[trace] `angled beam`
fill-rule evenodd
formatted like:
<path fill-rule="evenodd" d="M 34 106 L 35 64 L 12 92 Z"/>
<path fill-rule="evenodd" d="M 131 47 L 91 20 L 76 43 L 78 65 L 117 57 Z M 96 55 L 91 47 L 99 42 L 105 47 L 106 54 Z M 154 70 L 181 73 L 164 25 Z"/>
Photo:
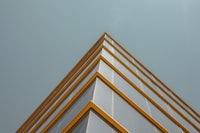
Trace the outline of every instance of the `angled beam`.
<path fill-rule="evenodd" d="M 77 122 L 78 123 L 80 120 L 81 119 L 83 118 L 85 114 L 91 110 L 93 111 L 100 117 L 110 125 L 114 127 L 114 129 L 116 129 L 120 132 L 124 133 L 128 133 L 128 130 L 126 129 L 119 123 L 111 117 L 99 107 L 94 103 L 91 100 L 82 110 L 67 126 L 63 129 L 61 133 L 68 133 L 73 127 L 74 129 L 74 124 L 75 126 Z"/>
<path fill-rule="evenodd" d="M 124 51 L 131 57 L 144 69 L 151 75 L 159 82 L 168 90 L 179 100 L 186 106 L 195 114 L 200 118 L 200 114 L 197 112 L 182 99 L 182 98 L 172 91 L 173 90 L 169 87 L 157 77 L 146 67 L 137 59 L 130 53 L 124 48 L 119 44 L 121 43 L 119 43 L 107 33 L 104 34 L 109 37 L 111 39 Z"/>

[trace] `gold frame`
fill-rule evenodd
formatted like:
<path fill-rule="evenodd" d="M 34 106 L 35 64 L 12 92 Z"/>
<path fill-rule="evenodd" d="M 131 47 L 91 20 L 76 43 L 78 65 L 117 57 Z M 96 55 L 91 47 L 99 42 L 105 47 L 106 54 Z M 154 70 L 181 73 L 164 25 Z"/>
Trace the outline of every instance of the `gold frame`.
<path fill-rule="evenodd" d="M 100 117 L 110 125 L 114 127 L 114 129 L 116 129 L 121 132 L 124 133 L 128 133 L 128 130 L 126 129 L 119 123 L 113 119 L 105 112 L 99 107 L 94 103 L 91 101 L 81 110 L 83 111 L 79 112 L 77 116 L 63 129 L 61 133 L 68 133 L 82 118 L 86 114 L 91 110 L 95 112 Z"/>
<path fill-rule="evenodd" d="M 117 57 L 112 53 L 108 49 L 107 47 L 103 46 L 104 49 L 118 61 L 131 73 L 135 76 L 144 84 L 152 91 L 167 104 L 176 112 L 186 121 L 190 124 L 196 129 L 199 131 L 200 131 L 200 129 L 192 122 L 179 111 L 169 102 L 152 87 L 144 80 L 130 68 Z M 110 65 L 112 64 L 108 62 Z M 138 89 L 139 91 L 141 90 L 139 89 Z M 119 72 L 121 73 L 120 70 Z M 125 77 L 127 76 L 122 76 Z"/>
<path fill-rule="evenodd" d="M 117 73 L 134 88 L 147 99 L 165 115 L 185 132 L 190 132 L 173 117 L 164 110 L 163 108 L 147 95 L 143 92 L 131 81 L 102 56 L 100 55 L 93 63 L 88 69 L 79 79 L 71 88 L 67 90 L 67 91 L 61 99 L 50 109 L 52 105 L 66 90 L 71 84 L 75 78 L 77 78 L 83 71 L 99 53 L 103 49 L 104 49 L 123 65 L 126 69 L 134 75 L 142 82 L 160 98 L 167 104 L 184 119 L 189 123 L 196 129 L 200 132 L 200 129 L 171 104 L 162 96 L 157 92 L 146 82 L 131 69 L 125 64 L 109 50 L 105 46 L 101 45 L 105 40 L 108 43 L 128 61 L 134 66 L 145 76 L 154 84 L 168 96 L 183 109 L 193 118 L 198 122 L 200 122 L 198 118 L 200 115 L 189 106 L 167 86 L 154 75 L 141 63 L 125 49 L 116 41 L 112 37 L 106 33 L 104 33 L 88 52 L 84 56 L 57 86 L 49 95 L 32 114 L 22 125 L 17 131 L 17 133 L 24 132 L 28 132 L 32 128 L 32 132 L 37 131 L 41 125 L 45 122 L 56 109 L 66 98 L 73 90 L 90 72 L 98 63 L 101 59 L 103 61 Z M 157 122 L 136 104 L 128 98 L 110 83 L 100 74 L 97 72 L 90 81 L 91 82 L 97 77 L 101 77 L 101 81 L 103 78 L 107 85 L 111 86 L 114 91 L 119 93 L 122 98 L 126 101 L 140 113 L 162 131 L 164 132 L 168 132 L 164 127 Z M 162 85 L 169 91 L 186 106 L 193 112 L 197 116 L 195 116 L 184 107 L 175 99 L 151 78 L 144 72 L 139 68 L 141 67 L 145 70 L 151 75 Z M 105 38 L 105 35 L 114 41 L 120 48 L 137 62 L 141 66 L 139 67 L 131 61 L 119 50 Z M 42 131 L 48 131 L 45 129 L 49 129 L 50 125 L 54 124 L 53 120 L 58 119 L 62 114 L 60 111 Z M 41 119 L 40 119 L 48 109 L 50 111 Z M 69 102 L 67 105 L 69 106 Z"/>
<path fill-rule="evenodd" d="M 88 86 L 98 77 L 100 79 L 105 83 L 114 91 L 124 100 L 135 109 L 143 116 L 154 125 L 160 130 L 165 133 L 169 132 L 166 130 L 168 129 L 166 129 L 155 120 L 142 109 L 135 103 L 124 94 L 111 83 L 106 79 L 98 72 L 96 72 L 92 77 L 92 78 L 88 80 L 88 81 L 70 101 L 71 102 L 67 102 L 69 103 L 64 107 L 63 108 L 50 122 L 50 123 L 41 131 L 45 133 L 46 132 L 52 127 L 55 123 L 64 113 L 65 112 L 71 107 L 76 100 L 78 100 L 79 97 L 86 91 Z M 189 132 L 187 130 L 183 129 L 185 132 Z"/>
<path fill-rule="evenodd" d="M 200 120 L 199 120 L 192 114 L 184 107 L 175 99 L 159 85 L 157 84 L 159 83 L 157 83 L 144 72 L 143 73 L 143 69 L 142 71 L 141 68 L 136 65 L 136 64 L 131 61 L 129 61 L 131 60 L 119 50 L 111 43 L 106 39 L 105 40 L 108 44 L 109 42 L 109 46 L 110 45 L 119 53 L 130 63 L 135 67 L 145 76 L 155 85 L 162 91 L 170 98 L 178 105 L 184 110 L 194 119 L 198 122 L 200 123 Z M 137 61 L 134 57 L 133 59 L 137 62 L 138 61 L 138 59 Z M 147 68 L 142 68 L 145 70 L 148 72 L 146 69 Z M 138 62 L 138 64 L 142 64 L 139 62 Z M 144 66 L 142 65 L 141 65 L 142 67 Z M 151 74 L 150 72 L 149 74 Z M 117 44 L 118 46 L 118 43 Z"/>
<path fill-rule="evenodd" d="M 144 69 L 151 75 L 160 83 L 167 89 L 177 98 L 186 106 L 194 113 L 199 117 L 200 117 L 200 114 L 197 112 L 190 106 L 179 96 L 172 91 L 173 90 L 169 88 L 171 87 L 169 87 L 157 77 L 146 67 L 137 59 L 130 53 L 124 48 L 119 44 L 121 43 L 119 43 L 107 33 L 104 33 L 104 34 L 114 41 L 117 45 L 131 57 Z M 108 39 L 107 41 L 109 42 Z"/>
<path fill-rule="evenodd" d="M 71 76 L 75 74 L 79 70 L 82 66 L 87 60 L 91 55 L 91 54 L 95 52 L 95 51 L 101 44 L 104 39 L 104 33 L 99 39 L 89 50 L 81 59 L 72 69 L 65 77 L 56 87 L 47 97 L 39 106 L 31 115 L 20 127 L 16 132 L 17 133 L 21 133 L 23 131 L 28 131 L 40 118 L 52 105 L 62 93 L 63 92 L 64 92 L 66 88 L 65 87 L 63 91 L 62 88 L 65 84 L 67 82 L 71 79 Z M 78 75 L 80 74 L 76 74 L 76 78 Z M 83 69 L 80 70 L 83 71 Z"/>

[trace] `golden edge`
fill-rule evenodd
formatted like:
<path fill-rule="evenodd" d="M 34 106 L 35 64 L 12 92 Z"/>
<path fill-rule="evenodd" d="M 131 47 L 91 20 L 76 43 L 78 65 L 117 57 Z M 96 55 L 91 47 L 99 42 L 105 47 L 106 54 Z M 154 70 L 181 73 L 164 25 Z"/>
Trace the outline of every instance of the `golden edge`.
<path fill-rule="evenodd" d="M 83 116 L 90 110 L 96 111 L 94 112 L 98 114 L 96 115 L 98 115 L 111 125 L 116 129 L 121 132 L 124 133 L 128 133 L 128 130 L 126 129 L 116 121 L 113 119 L 105 112 L 99 107 L 94 103 L 91 100 L 85 107 L 71 122 L 63 129 L 61 133 L 66 133 L 70 131 L 77 122 L 79 122 L 80 118 L 81 120 Z"/>
<path fill-rule="evenodd" d="M 50 122 L 51 123 L 48 123 L 46 127 L 41 131 L 43 132 L 47 132 L 53 125 L 62 115 L 65 111 L 66 111 L 72 106 L 75 101 L 76 103 L 76 101 L 87 89 L 90 84 L 95 80 L 96 76 L 96 74 L 94 74 L 87 82 L 75 95 L 61 110 Z"/>
<path fill-rule="evenodd" d="M 129 59 L 120 51 L 112 44 L 106 39 L 105 40 L 108 44 L 109 42 L 109 46 L 110 44 L 116 51 L 117 49 L 117 53 L 118 52 L 128 61 L 130 62 L 128 63 L 130 63 L 135 67 L 145 76 L 155 85 L 161 90 L 169 97 L 177 104 L 184 110 L 195 120 L 198 122 L 200 122 L 196 117 L 192 114 L 184 107 L 175 99 L 169 94 L 167 93 L 169 92 L 167 92 L 161 87 L 144 72 L 136 65 L 131 61 L 130 60 L 131 59 Z"/>
<path fill-rule="evenodd" d="M 102 75 L 101 75 L 99 72 L 97 76 L 106 84 L 115 92 L 124 100 L 132 107 L 135 109 L 143 116 L 154 125 L 163 132 L 166 133 L 168 132 L 167 129 L 166 129 L 154 119 L 149 115 L 141 108 L 134 102 L 129 98 L 122 92 L 109 81 Z"/>
<path fill-rule="evenodd" d="M 153 102 L 153 100 L 149 98 L 146 94 L 144 95 L 144 93 L 142 93 L 144 97 L 145 96 L 151 103 L 152 101 L 152 105 L 153 104 L 158 108 L 174 122 L 186 132 L 190 132 L 186 129 L 172 117 L 157 104 L 158 103 Z M 113 65 L 109 63 L 105 58 L 101 56 L 101 60 L 102 60 L 107 64 L 114 70 L 119 74 L 120 72 L 113 66 L 111 66 Z M 125 76 L 121 74 L 120 76 L 123 78 L 125 78 L 126 81 L 130 84 L 130 83 L 132 81 L 127 80 L 127 78 L 123 77 Z M 133 82 L 131 85 L 139 91 L 140 89 L 137 88 L 137 86 L 133 85 Z M 50 122 L 48 125 L 53 125 L 53 123 L 55 122 L 55 118 L 54 121 L 54 122 Z M 46 126 L 49 127 L 45 129 L 48 129 L 43 131 L 47 131 L 51 126 Z M 155 125 L 160 128 L 157 124 Z M 140 92 L 141 94 L 141 91 Z"/>
<path fill-rule="evenodd" d="M 72 88 L 69 89 L 67 93 L 66 91 L 66 93 L 55 105 L 42 119 L 33 129 L 32 132 L 35 132 L 42 124 L 43 123 L 46 121 L 55 110 L 65 99 L 73 90 L 73 88 L 77 86 L 79 82 L 81 82 L 87 75 L 97 64 L 100 57 L 98 57 L 88 69 L 80 78 L 72 87 Z M 87 66 L 83 66 L 81 71 L 79 72 L 77 76 L 76 76 L 70 81 L 74 81 L 74 80 L 83 70 L 83 68 L 84 70 L 98 54 L 102 49 L 102 47 L 99 47 L 99 48 L 96 52 L 92 58 L 90 58 L 90 59 L 86 65 Z M 69 88 L 69 85 L 73 82 L 71 82 L 64 87 L 64 91 L 63 90 L 61 94 L 60 92 L 60 95 L 57 96 L 55 101 L 54 102 L 56 101 L 58 97 L 65 91 L 68 86 Z"/>
<path fill-rule="evenodd" d="M 88 84 L 92 82 L 97 75 L 98 74 L 95 74 L 92 79 L 89 80 L 86 86 L 85 84 L 84 86 L 73 98 L 61 111 L 61 112 L 58 113 L 52 120 L 42 131 L 43 132 L 49 131 L 47 130 L 50 129 L 50 128 L 62 115 L 74 102 L 74 100 L 81 96 L 81 91 L 82 93 L 86 90 L 83 89 L 87 89 Z M 161 126 L 157 126 L 160 124 L 156 124 L 156 125 L 160 130 L 161 128 L 161 131 L 167 132 L 167 130 L 163 130 L 165 129 L 160 125 Z M 99 60 L 103 58 L 101 56 L 101 58 Z M 153 123 L 155 123 L 154 121 Z"/>
<path fill-rule="evenodd" d="M 200 129 L 192 122 L 187 118 L 179 111 L 171 104 L 162 96 L 157 92 L 152 88 L 154 87 L 152 87 L 146 82 L 137 74 L 133 71 L 125 64 L 117 57 L 112 53 L 109 51 L 107 47 L 103 46 L 104 49 L 118 61 L 130 72 L 135 76 L 143 83 L 151 90 L 160 98 L 173 109 L 184 119 L 195 128 L 198 130 Z"/>
<path fill-rule="evenodd" d="M 60 86 L 61 88 L 71 76 L 72 75 L 74 74 L 79 67 L 81 67 L 81 66 L 84 62 L 89 56 L 88 53 L 90 53 L 94 48 L 99 46 L 101 41 L 103 40 L 106 33 L 104 33 L 98 40 L 88 51 L 81 59 L 71 70 L 65 77 L 56 87 L 47 97 L 38 107 L 26 120 L 19 128 L 16 132 L 17 133 L 19 133 L 23 131 L 23 129 L 27 127 L 31 121 L 37 117 L 38 113 L 40 113 L 46 106 L 57 93 L 60 89 Z"/>
<path fill-rule="evenodd" d="M 200 116 L 200 114 L 197 112 L 191 107 L 179 96 L 172 91 L 172 89 L 171 89 L 163 82 L 158 78 L 147 68 L 138 60 L 130 53 L 119 44 L 121 43 L 119 43 L 107 33 L 104 34 L 109 37 L 111 39 L 122 49 L 131 57 L 141 66 L 143 67 L 141 68 L 143 68 L 157 80 L 159 81 L 157 82 L 159 82 L 166 88 L 171 92 L 172 92 L 175 97 L 176 97 L 184 104 L 189 108 L 190 108 L 193 113 L 195 113 L 199 118 Z"/>
<path fill-rule="evenodd" d="M 142 91 L 131 81 L 125 76 L 117 69 L 109 62 L 103 57 L 100 59 L 102 60 L 110 67 L 118 74 L 126 81 L 134 88 L 142 95 L 147 99 L 155 106 L 165 115 L 172 120 L 175 124 L 181 128 L 186 132 L 189 133 L 189 131 L 181 124 L 173 117 L 169 114 L 158 104 L 147 95 Z"/>
<path fill-rule="evenodd" d="M 67 97 L 68 96 L 69 96 L 71 92 L 75 89 L 75 87 L 79 85 L 80 81 L 81 83 L 82 81 L 94 68 L 98 63 L 100 59 L 100 57 L 98 57 L 88 69 L 79 79 L 80 80 L 77 80 L 75 84 L 66 92 L 63 96 L 55 105 L 44 117 L 32 131 L 33 132 L 34 132 L 45 122 L 56 109 L 56 108 L 60 106 L 60 105 Z"/>
<path fill-rule="evenodd" d="M 103 81 L 108 84 L 108 82 L 104 80 L 106 79 L 104 78 L 97 72 L 84 86 L 70 101 L 54 118 L 53 119 L 42 131 L 43 132 L 47 132 L 56 121 L 61 117 L 64 112 L 68 110 L 71 105 L 73 105 L 73 104 L 86 90 L 89 85 L 94 81 L 97 76 Z M 131 105 L 135 107 L 134 108 L 136 107 L 138 111 L 146 117 L 151 122 L 162 131 L 165 133 L 169 132 L 162 126 L 152 118 L 139 107 L 135 104 L 134 103 L 134 106 L 132 101 Z M 115 88 L 116 89 L 111 88 L 115 91 L 118 92 L 119 96 L 123 98 L 126 102 L 128 101 L 129 105 L 131 101 L 132 100 L 126 100 L 128 99 L 124 94 L 122 95 L 119 90 Z M 111 87 L 113 87 L 112 85 Z"/>

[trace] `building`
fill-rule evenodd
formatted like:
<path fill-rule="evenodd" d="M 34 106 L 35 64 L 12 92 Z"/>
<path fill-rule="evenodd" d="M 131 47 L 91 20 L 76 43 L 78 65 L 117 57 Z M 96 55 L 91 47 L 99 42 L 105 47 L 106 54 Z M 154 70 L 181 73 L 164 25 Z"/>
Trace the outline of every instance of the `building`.
<path fill-rule="evenodd" d="M 179 133 L 200 133 L 200 114 L 193 109 L 177 95 L 165 84 L 159 79 L 108 34 L 104 33 L 100 38 L 58 85 L 25 122 L 22 125 L 17 131 L 17 133 L 26 132 L 49 132 L 54 133 L 58 132 L 87 133 L 113 133 L 117 132 L 146 133 L 158 133 L 162 132 Z"/>

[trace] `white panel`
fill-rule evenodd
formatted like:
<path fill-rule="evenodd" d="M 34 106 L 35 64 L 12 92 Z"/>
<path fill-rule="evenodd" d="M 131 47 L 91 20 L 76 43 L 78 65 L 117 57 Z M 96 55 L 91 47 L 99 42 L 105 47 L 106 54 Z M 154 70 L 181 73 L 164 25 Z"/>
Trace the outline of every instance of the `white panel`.
<path fill-rule="evenodd" d="M 132 133 L 155 133 L 156 131 L 156 129 L 154 125 L 153 125 L 145 118 L 133 108 L 122 99 L 116 94 L 114 96 L 114 118 L 120 123 L 127 129 Z"/>
<path fill-rule="evenodd" d="M 154 104 L 149 103 L 151 110 L 153 118 L 155 119 L 160 123 L 168 130 L 169 130 L 170 133 L 180 133 L 179 127 L 174 123 L 167 117 L 159 110 L 153 105 Z"/>
<path fill-rule="evenodd" d="M 87 123 L 88 125 L 88 120 L 89 116 L 86 116 L 83 120 L 82 119 L 80 123 L 78 123 L 78 125 L 70 132 L 73 133 L 86 133 Z"/>
<path fill-rule="evenodd" d="M 61 104 L 53 113 L 43 124 L 38 130 L 37 132 L 41 132 L 42 129 L 52 120 L 55 116 L 71 99 L 83 86 L 92 76 L 93 74 L 94 76 L 94 73 L 98 71 L 99 65 L 98 63 L 96 67 L 94 67 L 94 68 L 86 77 L 70 94 Z M 51 106 L 53 107 L 57 102 L 65 93 L 62 93 L 64 94 L 60 96 L 60 98 Z M 48 114 L 48 111 L 47 112 Z"/>
<path fill-rule="evenodd" d="M 108 113 L 111 114 L 112 112 L 112 92 L 108 86 L 99 79 L 97 78 L 94 92 L 94 96 L 93 98 L 94 102 L 100 106 L 102 106 L 100 107 Z"/>
<path fill-rule="evenodd" d="M 116 132 L 114 129 L 103 120 L 101 118 L 91 111 L 90 110 L 89 116 L 87 128 L 86 133 L 112 133 Z M 84 132 L 79 132 L 82 133 Z"/>
<path fill-rule="evenodd" d="M 81 110 L 92 98 L 93 94 L 94 86 L 96 84 L 92 84 L 86 91 L 69 109 L 69 110 L 66 111 L 59 119 L 50 129 L 49 132 L 54 133 L 59 132 L 74 118 Z"/>

